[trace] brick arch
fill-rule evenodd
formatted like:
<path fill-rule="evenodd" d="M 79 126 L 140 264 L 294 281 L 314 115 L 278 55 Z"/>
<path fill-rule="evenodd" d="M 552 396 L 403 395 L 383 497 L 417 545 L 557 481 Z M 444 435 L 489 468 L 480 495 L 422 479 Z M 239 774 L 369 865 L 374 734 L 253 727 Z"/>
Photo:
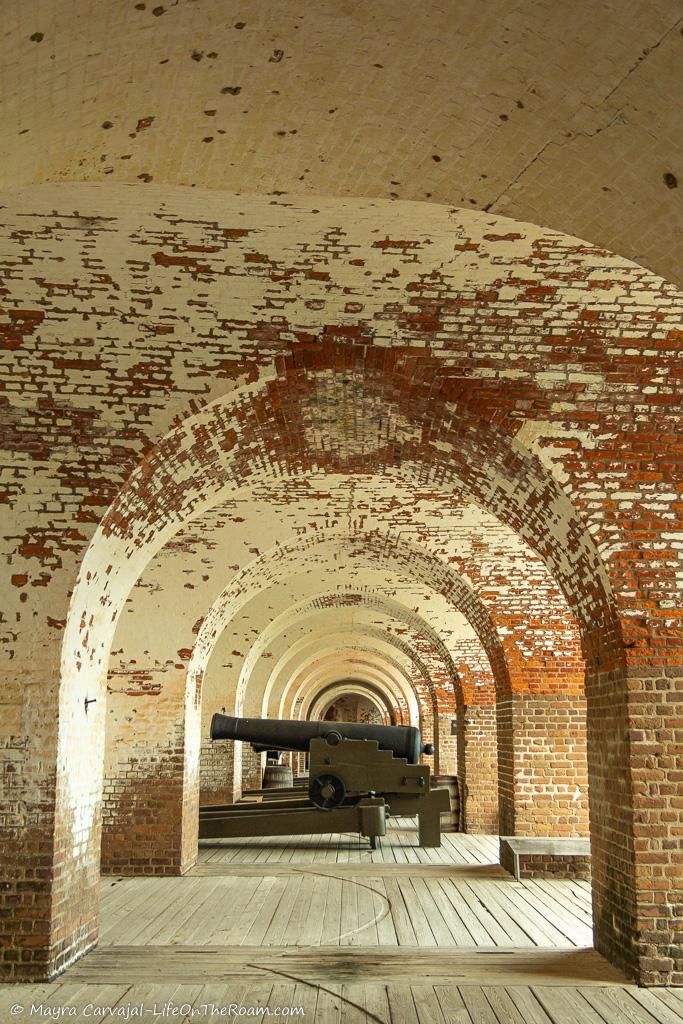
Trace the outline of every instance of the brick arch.
<path fill-rule="evenodd" d="M 509 411 L 514 392 L 501 407 L 485 382 L 470 382 L 466 393 L 458 379 L 426 355 L 392 351 L 392 373 L 383 366 L 383 352 L 366 343 L 344 344 L 332 336 L 325 345 L 299 345 L 278 361 L 278 378 L 266 383 L 258 395 L 251 389 L 243 402 L 216 402 L 172 432 L 147 457 L 105 515 L 87 553 L 75 592 L 65 637 L 65 662 L 101 668 L 110 641 L 111 625 L 130 586 L 153 553 L 176 531 L 184 520 L 215 503 L 233 486 L 284 471 L 297 474 L 317 468 L 337 472 L 367 471 L 368 466 L 401 466 L 404 472 L 420 480 L 451 479 L 520 534 L 548 565 L 580 623 L 585 650 L 590 654 L 618 656 L 620 631 L 609 583 L 593 541 L 559 485 L 539 461 L 507 434 L 517 429 Z M 388 438 L 382 436 L 373 452 L 362 451 L 363 437 L 327 451 L 317 447 L 314 426 L 317 405 L 338 379 L 357 382 L 352 401 L 364 403 L 369 424 L 385 408 L 390 430 Z M 97 642 L 96 625 L 83 610 L 99 604 L 110 613 L 109 623 L 100 623 L 103 638 Z M 395 394 L 401 393 L 400 414 Z M 280 410 L 288 405 L 288 418 Z"/>
<path fill-rule="evenodd" d="M 363 623 L 361 636 L 358 624 L 343 625 L 338 623 L 329 638 L 332 649 L 355 651 L 360 658 L 367 651 L 380 651 L 383 661 L 403 675 L 404 669 L 397 656 L 402 655 L 412 667 L 414 674 L 422 680 L 423 686 L 427 691 L 433 685 L 429 668 L 419 653 L 404 637 L 389 633 L 375 625 Z M 279 706 L 283 713 L 292 707 L 299 698 L 299 690 L 292 692 L 291 686 L 286 686 L 283 691 Z M 406 699 L 406 706 L 411 714 L 418 714 L 419 702 L 412 686 L 403 692 Z M 304 639 L 301 643 L 303 648 L 312 646 L 311 642 Z M 415 701 L 414 708 L 410 702 L 410 693 Z M 388 653 L 387 648 L 393 649 L 397 654 Z M 352 638 L 347 641 L 347 633 Z"/>
<path fill-rule="evenodd" d="M 274 667 L 266 685 L 263 701 L 264 711 L 274 703 L 280 710 L 276 713 L 283 717 L 296 717 L 300 714 L 307 714 L 321 687 L 329 687 L 341 674 L 367 680 L 393 693 L 393 704 L 400 716 L 421 729 L 428 741 L 435 744 L 434 766 L 438 767 L 441 762 L 439 723 L 444 716 L 455 716 L 455 694 L 442 685 L 441 652 L 418 651 L 419 636 L 411 615 L 411 634 L 405 632 L 405 616 L 396 623 L 401 635 L 389 632 L 378 625 L 354 619 L 346 626 L 351 642 L 344 645 L 343 623 L 339 621 L 339 606 L 330 604 L 310 618 L 299 616 L 304 636 L 293 643 L 289 658 Z M 342 604 L 348 610 L 359 607 L 382 610 L 380 603 L 369 594 L 368 599 L 360 604 Z M 331 636 L 325 623 L 328 613 L 334 617 L 335 627 Z M 267 691 L 272 686 L 275 701 L 267 699 Z M 387 647 L 396 651 L 396 656 L 386 653 Z M 407 665 L 400 663 L 399 655 L 406 659 Z"/>
<path fill-rule="evenodd" d="M 317 531 L 313 538 L 281 545 L 271 549 L 245 568 L 221 594 L 205 617 L 198 635 L 189 675 L 191 685 L 202 672 L 217 638 L 243 602 L 262 585 L 264 569 L 268 568 L 268 581 L 274 583 L 292 574 L 297 567 L 305 568 L 309 557 L 319 562 L 321 550 L 327 546 L 371 564 L 407 571 L 415 582 L 434 590 L 446 598 L 456 610 L 463 614 L 479 638 L 494 668 L 501 688 L 509 689 L 509 678 L 504 650 L 494 625 L 485 607 L 472 588 L 455 570 L 415 544 L 381 533 L 332 529 Z"/>
<path fill-rule="evenodd" d="M 579 620 L 589 643 L 589 705 L 592 709 L 596 919 L 602 948 L 647 979 L 671 977 L 672 914 L 660 886 L 673 876 L 671 806 L 648 766 L 654 758 L 669 783 L 671 740 L 663 741 L 661 757 L 649 751 L 657 738 L 649 711 L 660 691 L 669 691 L 661 715 L 671 719 L 680 642 L 670 610 L 676 598 L 676 547 L 670 531 L 680 509 L 670 485 L 678 408 L 674 387 L 665 382 L 680 343 L 679 297 L 671 287 L 618 257 L 573 238 L 484 215 L 401 203 L 294 203 L 170 191 L 159 192 L 67 186 L 32 190 L 8 204 L 7 221 L 16 253 L 2 334 L 17 357 L 9 400 L 8 445 L 20 466 L 2 499 L 15 501 L 23 535 L 10 538 L 10 556 L 46 591 L 16 591 L 16 634 L 8 637 L 31 683 L 55 693 L 55 655 L 75 568 L 103 509 L 145 451 L 150 457 L 141 472 L 156 521 L 127 522 L 128 500 L 116 504 L 115 544 L 99 533 L 84 568 L 92 575 L 75 596 L 67 633 L 60 703 L 40 722 L 32 702 L 18 699 L 28 809 L 13 819 L 9 839 L 24 868 L 17 827 L 36 817 L 41 848 L 56 870 L 35 899 L 45 948 L 23 950 L 27 963 L 57 969 L 93 939 L 98 770 L 78 756 L 82 748 L 96 752 L 102 704 L 91 705 L 87 721 L 82 700 L 103 691 L 98 659 L 106 666 L 108 619 L 165 528 L 220 490 L 241 480 L 313 464 L 355 467 L 339 425 L 330 430 L 323 414 L 347 385 L 332 370 L 316 390 L 320 367 L 304 349 L 375 349 L 365 360 L 352 351 L 341 365 L 350 375 L 351 406 L 364 411 L 361 437 L 379 466 L 391 464 L 412 481 L 437 473 L 466 480 L 484 507 L 507 507 L 511 525 L 526 504 L 532 530 L 569 555 L 586 585 Z M 167 446 L 175 490 L 156 471 L 154 446 L 180 414 L 235 390 L 218 404 L 237 412 L 207 437 L 207 419 L 186 418 L 187 445 Z M 610 574 L 628 647 L 628 682 L 616 630 L 610 632 L 609 589 L 603 585 L 598 547 Z M 542 471 L 533 457 L 527 487 L 505 458 L 518 442 L 552 468 Z M 586 529 L 579 558 L 573 518 L 543 505 L 564 491 Z M 47 268 L 55 256 L 65 260 L 67 303 L 58 301 Z M 212 485 L 192 499 L 192 459 L 206 464 Z M 181 326 L 170 347 L 144 344 L 142 365 L 133 365 L 140 342 Z M 384 379 L 389 403 L 363 395 L 362 375 Z M 244 213 L 259 235 L 239 240 L 233 226 Z M 391 402 L 416 414 L 415 427 L 388 414 Z M 87 367 L 94 372 L 92 388 L 70 400 Z M 220 455 L 239 447 L 233 477 Z M 110 399 L 125 402 L 125 416 L 112 416 Z M 496 459 L 491 454 L 486 425 L 493 418 Z M 236 385 L 250 379 L 255 406 Z M 35 764 L 49 765 L 33 788 Z M 451 413 L 470 426 L 450 428 Z M 59 721 L 57 757 L 51 723 Z M 33 598 L 22 618 L 19 600 Z M 657 828 L 640 830 L 643 816 Z M 134 289 L 137 310 L 126 308 Z M 52 517 L 55 499 L 64 514 Z"/>
<path fill-rule="evenodd" d="M 514 625 L 498 614 L 495 607 L 490 612 L 471 584 L 450 565 L 423 548 L 398 536 L 377 531 L 352 531 L 334 528 L 317 531 L 311 537 L 276 546 L 251 563 L 231 581 L 205 617 L 198 635 L 189 672 L 191 685 L 201 676 L 217 637 L 238 608 L 263 586 L 264 577 L 273 584 L 309 561 L 318 566 L 324 548 L 337 549 L 347 556 L 408 572 L 415 580 L 445 597 L 468 621 L 481 643 L 490 663 L 499 697 L 514 692 L 528 692 L 552 690 L 579 693 L 583 690 L 583 669 L 578 648 L 578 629 L 560 594 L 555 604 L 564 620 L 559 627 L 550 620 L 550 606 L 545 606 L 548 636 L 558 635 L 552 648 L 567 651 L 563 659 L 542 658 L 533 652 L 529 654 L 517 640 Z M 469 675 L 463 682 L 465 703 L 471 703 L 475 696 L 469 685 Z"/>
<path fill-rule="evenodd" d="M 418 584 L 437 591 L 482 632 L 485 627 L 489 650 L 494 650 L 501 669 L 501 677 L 505 678 L 505 657 L 487 612 L 472 590 L 453 569 L 414 545 L 377 533 L 352 533 L 335 529 L 319 531 L 311 541 L 282 544 L 268 550 L 244 568 L 216 599 L 202 621 L 188 671 L 189 684 L 192 688 L 200 684 L 216 643 L 228 624 L 245 605 L 279 583 L 307 570 L 309 555 L 321 569 L 321 551 L 329 544 L 359 565 L 378 565 L 383 569 L 403 569 Z"/>
<path fill-rule="evenodd" d="M 272 622 L 257 639 L 244 663 L 237 686 L 236 708 L 239 714 L 245 701 L 250 678 L 258 661 L 271 643 L 276 641 L 294 627 L 303 628 L 308 620 L 323 613 L 333 613 L 339 609 L 373 611 L 386 615 L 425 639 L 448 675 L 455 693 L 459 685 L 459 677 L 450 653 L 440 636 L 424 619 L 393 599 L 375 594 L 342 590 L 341 592 L 323 593 L 295 605 Z M 431 677 L 428 676 L 428 691 L 433 709 L 437 709 L 437 695 Z M 325 637 L 325 627 L 319 627 L 320 636 Z M 270 699 L 267 689 L 264 693 L 264 699 Z"/>
<path fill-rule="evenodd" d="M 396 636 L 382 628 L 356 619 L 350 620 L 348 628 L 358 654 L 362 654 L 367 645 L 366 632 L 401 652 L 418 671 L 411 676 L 406 676 L 405 668 L 382 652 L 381 659 L 388 668 L 394 668 L 405 677 L 408 691 L 413 693 L 419 716 L 419 725 L 427 741 L 434 741 L 438 749 L 438 715 L 450 701 L 441 687 L 437 690 L 434 680 L 435 673 L 425 663 L 432 655 L 442 667 L 438 674 L 441 679 L 448 668 L 443 662 L 450 656 L 436 633 L 417 616 L 398 602 L 371 594 L 353 593 L 330 594 L 326 593 L 299 603 L 274 619 L 270 627 L 255 640 L 252 650 L 245 660 L 237 687 L 235 706 L 235 714 L 257 714 L 269 707 L 273 698 L 269 692 L 276 666 L 267 681 L 261 679 L 256 694 L 250 684 L 261 663 L 265 666 L 271 653 L 271 647 L 286 638 L 295 654 L 299 643 L 296 639 L 297 632 L 303 632 L 303 642 L 314 650 L 304 661 L 302 668 L 304 672 L 327 653 L 326 643 L 330 632 L 324 620 L 331 619 L 336 632 L 340 631 L 339 611 L 380 614 L 397 624 L 395 628 L 416 634 L 414 640 L 407 636 Z M 241 784 L 251 785 L 260 772 L 260 766 L 238 748 L 234 753 L 232 768 Z M 293 691 L 289 707 L 295 708 L 299 694 L 296 690 L 297 685 L 305 686 L 306 679 L 288 672 L 284 681 L 280 707 L 286 701 L 288 688 Z M 433 654 L 429 651 L 415 652 L 414 645 L 421 637 L 423 643 L 436 648 Z M 292 713 L 285 704 L 284 717 L 291 717 Z M 451 691 L 450 704 L 454 709 L 454 695 Z"/>
<path fill-rule="evenodd" d="M 298 629 L 304 629 L 313 640 L 317 632 L 323 641 L 328 631 L 324 624 L 314 627 L 311 623 L 331 617 L 333 621 L 337 619 L 340 609 L 350 612 L 354 610 L 377 612 L 396 620 L 399 629 L 410 629 L 414 637 L 408 645 L 413 652 L 417 643 L 426 644 L 428 649 L 420 652 L 419 662 L 413 653 L 412 660 L 420 669 L 420 676 L 409 683 L 416 692 L 420 711 L 420 725 L 428 741 L 438 746 L 438 729 L 439 715 L 455 711 L 455 695 L 459 680 L 449 652 L 436 632 L 423 619 L 394 600 L 369 593 L 342 592 L 321 595 L 294 607 L 288 615 L 273 623 L 272 634 L 284 635 L 293 624 Z M 249 666 L 246 660 L 240 682 L 248 679 L 257 662 Z M 434 668 L 428 669 L 425 662 L 434 659 Z M 442 685 L 444 675 L 451 681 L 449 686 Z M 363 624 L 359 623 L 359 635 L 363 636 Z M 254 645 L 254 649 L 260 646 L 260 637 Z M 290 682 L 296 686 L 296 676 Z"/>
<path fill-rule="evenodd" d="M 308 704 L 317 687 L 331 685 L 340 673 L 358 680 L 364 680 L 391 693 L 393 703 L 401 720 L 417 722 L 420 715 L 420 695 L 407 666 L 396 656 L 388 652 L 385 648 L 401 653 L 392 641 L 392 634 L 386 634 L 386 642 L 375 643 L 366 626 L 357 633 L 355 625 L 347 627 L 353 634 L 353 641 L 346 641 L 338 629 L 334 635 L 336 639 L 329 639 L 321 651 L 318 639 L 301 648 L 302 664 L 292 673 L 288 673 L 289 679 L 282 691 L 279 703 L 282 713 L 277 717 L 288 717 L 296 709 Z M 426 669 L 421 678 L 425 689 L 429 686 L 429 675 Z M 414 669 L 414 661 L 408 664 Z"/>
<path fill-rule="evenodd" d="M 312 719 L 324 718 L 327 711 L 339 698 L 347 694 L 362 696 L 369 700 L 380 713 L 388 724 L 403 724 L 400 715 L 400 709 L 392 702 L 391 694 L 361 678 L 345 678 L 329 684 L 315 695 L 311 701 L 308 709 L 301 708 L 301 712 L 304 717 Z"/>
<path fill-rule="evenodd" d="M 309 473 L 313 468 L 350 474 L 375 467 L 398 468 L 407 479 L 451 481 L 517 532 L 548 565 L 581 625 L 584 648 L 591 658 L 603 658 L 603 676 L 621 662 L 620 628 L 609 583 L 591 536 L 557 481 L 514 437 L 515 387 L 505 387 L 505 399 L 487 379 L 469 381 L 467 386 L 423 349 L 378 349 L 359 332 L 341 332 L 323 331 L 322 344 L 299 343 L 277 360 L 269 381 L 213 403 L 172 430 L 145 458 L 103 517 L 83 561 L 67 620 L 63 647 L 59 726 L 59 803 L 82 808 L 78 829 L 95 825 L 100 782 L 90 774 L 67 770 L 70 760 L 79 757 L 77 720 L 69 709 L 103 686 L 114 624 L 131 586 L 154 553 L 190 518 L 219 501 L 235 487 L 277 475 Z M 321 446 L 316 416 L 329 407 L 330 394 L 346 380 L 354 382 L 348 393 L 366 433 L 346 436 L 344 422 L 332 431 L 327 423 L 321 424 L 332 443 Z M 198 778 L 199 743 L 185 746 L 186 777 Z M 198 723 L 197 698 L 188 697 L 185 715 Z M 66 846 L 73 841 L 74 821 L 63 838 Z M 528 400 L 527 385 L 518 392 Z"/>
<path fill-rule="evenodd" d="M 400 647 L 394 634 L 378 632 L 374 638 L 367 623 L 347 627 L 354 639 L 345 644 L 341 626 L 335 632 L 336 640 L 327 640 L 321 649 L 318 638 L 301 649 L 301 664 L 292 672 L 288 672 L 280 697 L 280 708 L 288 708 L 287 715 L 295 708 L 308 705 L 317 687 L 330 685 L 340 673 L 351 677 L 365 679 L 391 692 L 394 704 L 400 710 L 401 716 L 415 724 L 432 710 L 428 697 L 435 690 L 429 669 L 403 637 Z M 407 664 L 401 663 L 401 653 L 408 660 Z"/>
<path fill-rule="evenodd" d="M 344 678 L 330 682 L 320 678 L 307 682 L 309 691 L 304 697 L 293 700 L 291 717 L 298 720 L 324 719 L 328 710 L 339 700 L 349 696 L 362 697 L 374 707 L 384 724 L 397 725 L 411 724 L 409 719 L 404 721 L 402 701 L 397 701 L 394 693 L 386 678 L 378 675 L 367 651 L 366 659 L 359 659 L 355 651 L 354 656 L 347 660 L 343 657 L 343 652 L 336 652 L 339 656 L 334 660 L 339 673 L 350 673 Z M 292 765 L 302 771 L 306 766 L 306 756 L 302 754 L 291 754 Z M 354 679 L 353 672 L 358 671 L 358 677 Z"/>

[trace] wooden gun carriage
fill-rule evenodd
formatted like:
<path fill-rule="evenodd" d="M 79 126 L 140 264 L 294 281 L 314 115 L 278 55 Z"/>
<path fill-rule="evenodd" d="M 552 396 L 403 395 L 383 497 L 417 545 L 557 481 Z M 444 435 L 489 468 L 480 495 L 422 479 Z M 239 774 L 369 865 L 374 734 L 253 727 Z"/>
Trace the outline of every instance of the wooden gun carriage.
<path fill-rule="evenodd" d="M 376 848 L 378 838 L 386 835 L 386 816 L 417 816 L 419 845 L 427 847 L 439 846 L 441 841 L 440 815 L 450 807 L 448 789 L 431 788 L 430 766 L 418 764 L 420 755 L 433 753 L 433 746 L 422 744 L 419 730 L 413 727 L 318 721 L 290 721 L 238 718 L 215 713 L 211 725 L 211 739 L 249 742 L 255 750 L 307 751 L 309 755 L 309 777 L 307 789 L 292 790 L 258 802 L 204 807 L 200 809 L 200 839 L 356 832 L 368 839 L 372 849 Z"/>

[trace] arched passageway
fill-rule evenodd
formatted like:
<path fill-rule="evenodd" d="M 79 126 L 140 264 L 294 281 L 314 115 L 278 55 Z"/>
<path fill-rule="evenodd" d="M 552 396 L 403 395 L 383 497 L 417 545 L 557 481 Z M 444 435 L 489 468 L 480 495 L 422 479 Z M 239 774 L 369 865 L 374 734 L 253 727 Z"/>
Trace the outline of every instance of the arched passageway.
<path fill-rule="evenodd" d="M 15 702 L 20 742 L 8 747 L 34 817 L 33 840 L 22 847 L 9 836 L 17 881 L 37 850 L 51 865 L 25 914 L 44 928 L 22 962 L 27 972 L 59 970 L 96 938 L 105 717 L 116 710 L 112 670 L 136 681 L 127 697 L 158 697 L 154 725 L 177 772 L 174 870 L 192 863 L 200 763 L 202 694 L 224 666 L 234 706 L 290 707 L 326 676 L 306 674 L 317 658 L 342 649 L 300 649 L 300 662 L 285 661 L 287 648 L 331 614 L 351 629 L 351 650 L 370 652 L 407 701 L 409 688 L 424 722 L 427 703 L 438 732 L 440 690 L 466 731 L 476 708 L 496 706 L 501 831 L 532 834 L 554 813 L 535 776 L 528 792 L 524 768 L 548 759 L 571 762 L 561 743 L 586 712 L 596 947 L 646 982 L 673 978 L 678 866 L 670 842 L 677 814 L 665 786 L 673 768 L 676 694 L 675 550 L 671 527 L 678 515 L 668 450 L 652 447 L 677 415 L 666 375 L 677 348 L 675 289 L 633 264 L 566 235 L 486 215 L 393 204 L 298 204 L 220 199 L 174 190 L 159 204 L 74 186 L 24 193 L 7 216 L 12 243 L 28 252 L 35 231 L 42 247 L 16 266 L 26 304 L 10 315 L 5 335 L 27 358 L 19 365 L 28 386 L 47 370 L 64 377 L 62 399 L 36 408 L 42 432 L 54 432 L 54 452 L 39 445 L 34 426 L 16 433 L 35 470 L 29 487 L 23 463 L 10 483 L 19 528 L 7 536 L 14 586 L 7 633 L 24 688 Z M 150 599 L 164 611 L 198 590 L 203 602 L 183 618 L 164 659 L 117 669 L 116 631 Z M 364 552 L 352 574 L 295 600 L 287 580 L 335 572 L 335 557 L 355 545 Z M 181 585 L 148 592 L 156 560 L 176 553 Z M 341 522 L 351 547 L 316 545 L 311 538 Z M 229 543 L 206 570 L 204 524 L 212 523 L 208 544 L 224 530 Z M 242 528 L 240 495 L 270 511 Z M 155 650 L 144 617 L 130 625 L 142 652 Z M 390 663 L 369 627 L 402 641 Z M 89 397 L 82 401 L 70 382 L 74 373 L 89 374 Z M 391 580 L 386 594 L 368 582 L 379 565 Z M 55 348 L 55 333 L 74 342 L 68 359 Z M 276 544 L 286 550 L 279 579 L 279 557 L 257 561 Z M 57 285 L 49 262 L 57 252 L 64 262 Z M 64 289 L 70 298 L 49 308 L 44 298 Z M 113 322 L 125 344 L 110 344 Z M 383 519 L 385 536 L 365 522 Z M 233 625 L 244 643 L 230 648 Z M 54 203 L 79 214 L 54 215 Z M 32 782 L 31 764 L 47 766 Z M 648 713 L 654 699 L 661 728 Z"/>

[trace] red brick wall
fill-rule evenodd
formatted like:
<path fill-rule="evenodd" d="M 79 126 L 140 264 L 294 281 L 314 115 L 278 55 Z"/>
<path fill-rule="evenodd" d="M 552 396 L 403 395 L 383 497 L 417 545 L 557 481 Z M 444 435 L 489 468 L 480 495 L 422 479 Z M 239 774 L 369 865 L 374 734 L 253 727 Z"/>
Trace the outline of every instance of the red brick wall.
<path fill-rule="evenodd" d="M 182 813 L 185 794 L 183 790 L 183 744 L 180 736 L 175 747 L 166 748 L 152 742 L 136 748 L 127 761 L 118 764 L 116 775 L 105 779 L 102 815 L 101 871 L 105 874 L 142 875 L 182 874 L 190 865 L 182 862 Z"/>
<path fill-rule="evenodd" d="M 18 738 L 0 741 L 3 772 L 2 837 L 2 895 L 5 912 L 0 915 L 0 944 L 3 968 L 9 978 L 45 976 L 50 967 L 53 954 L 51 935 L 51 912 L 53 857 L 52 825 L 54 820 L 55 781 L 53 772 L 41 776 L 36 772 L 36 802 L 26 815 L 25 789 L 33 769 L 27 757 L 28 741 Z M 94 929 L 89 942 L 95 941 L 96 933 Z"/>
<path fill-rule="evenodd" d="M 449 775 L 456 775 L 458 771 L 458 753 L 457 732 L 455 728 L 457 724 L 456 713 L 439 714 L 439 759 L 438 768 L 440 774 Z"/>
<path fill-rule="evenodd" d="M 188 716 L 185 672 L 164 667 L 162 671 L 133 674 L 110 673 L 108 689 L 102 813 L 101 869 L 105 873 L 131 875 L 181 874 L 196 861 L 196 826 L 193 809 L 198 801 L 187 773 L 187 746 L 192 729 Z M 196 722 L 197 711 L 191 707 L 190 714 Z"/>
<path fill-rule="evenodd" d="M 241 743 L 242 751 L 242 790 L 258 789 L 262 788 L 263 771 L 265 763 L 265 754 L 253 752 L 250 744 Z"/>

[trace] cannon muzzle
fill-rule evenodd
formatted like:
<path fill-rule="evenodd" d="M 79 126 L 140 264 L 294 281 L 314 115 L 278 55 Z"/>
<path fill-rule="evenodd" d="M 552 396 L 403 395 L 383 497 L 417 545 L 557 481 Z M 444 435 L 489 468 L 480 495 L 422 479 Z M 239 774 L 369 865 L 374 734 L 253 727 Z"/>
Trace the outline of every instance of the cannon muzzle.
<path fill-rule="evenodd" d="M 248 718 L 238 718 L 215 713 L 212 718 L 210 735 L 212 740 L 227 739 L 247 742 L 264 749 L 308 751 L 312 739 L 338 736 L 347 739 L 376 741 L 381 749 L 391 751 L 394 756 L 405 759 L 411 764 L 417 764 L 421 753 L 433 753 L 430 745 L 422 746 L 420 730 L 411 726 L 383 726 L 370 724 L 327 721 L 302 721 Z"/>

